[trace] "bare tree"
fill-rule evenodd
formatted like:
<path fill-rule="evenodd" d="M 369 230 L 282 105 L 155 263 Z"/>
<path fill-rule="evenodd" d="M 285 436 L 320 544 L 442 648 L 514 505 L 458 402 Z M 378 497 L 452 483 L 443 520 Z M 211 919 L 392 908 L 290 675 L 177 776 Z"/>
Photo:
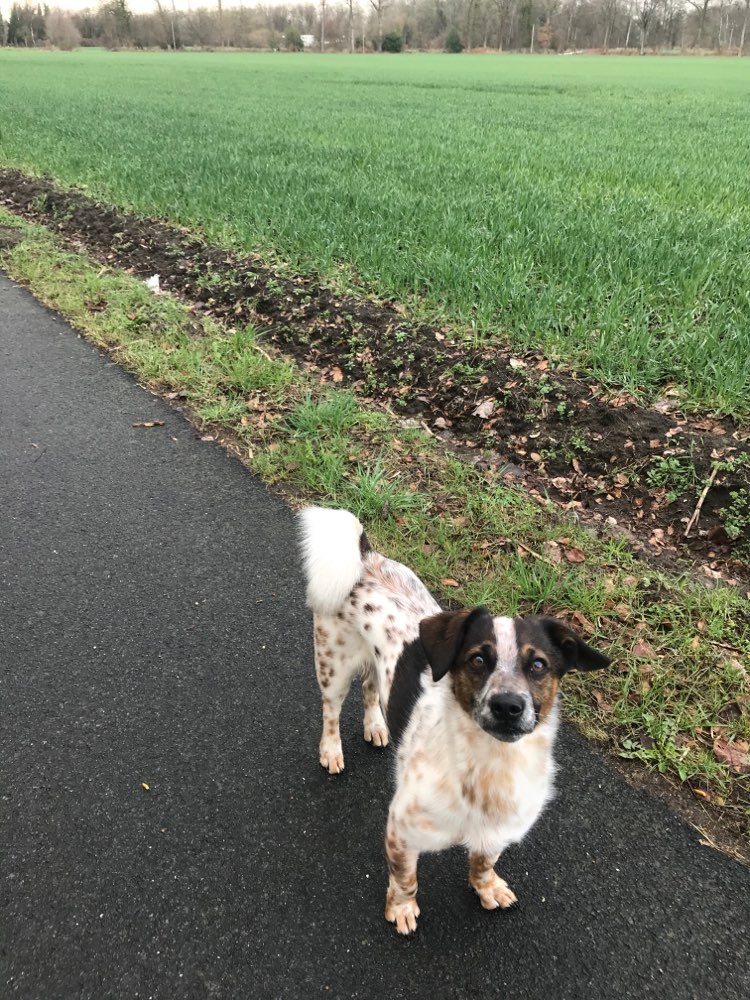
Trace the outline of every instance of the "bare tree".
<path fill-rule="evenodd" d="M 171 29 L 173 48 L 176 52 L 177 45 L 175 31 L 175 24 L 177 20 L 177 13 L 175 0 L 171 0 L 171 5 L 172 13 L 170 21 L 171 21 Z"/>
<path fill-rule="evenodd" d="M 326 5 L 326 0 L 321 0 L 320 5 L 321 9 L 320 20 L 320 49 L 322 53 L 325 49 Z"/>
<path fill-rule="evenodd" d="M 387 8 L 391 0 L 368 0 L 375 11 L 377 16 L 378 46 L 378 50 L 382 49 L 382 15 Z"/>
<path fill-rule="evenodd" d="M 499 24 L 498 29 L 498 49 L 502 52 L 505 37 L 509 34 L 511 25 L 515 12 L 515 0 L 493 0 L 493 4 L 495 9 Z"/>
<path fill-rule="evenodd" d="M 611 35 L 617 16 L 617 0 L 604 0 L 601 11 L 604 22 L 604 33 L 602 47 L 608 49 Z"/>
<path fill-rule="evenodd" d="M 56 8 L 47 12 L 46 17 L 46 32 L 47 38 L 51 45 L 58 49 L 65 51 L 71 51 L 79 47 L 81 40 L 81 35 L 73 22 L 69 13 L 60 9 Z"/>
<path fill-rule="evenodd" d="M 640 47 L 640 55 L 645 54 L 646 41 L 649 27 L 660 0 L 638 0 L 637 9 L 637 21 L 639 26 L 641 38 Z"/>
<path fill-rule="evenodd" d="M 222 0 L 217 0 L 218 18 L 219 39 L 219 43 L 220 47 L 224 46 L 223 12 Z"/>
<path fill-rule="evenodd" d="M 348 22 L 350 41 L 350 52 L 354 53 L 355 49 L 354 28 L 354 0 L 348 0 Z"/>
<path fill-rule="evenodd" d="M 475 30 L 476 22 L 481 11 L 481 0 L 466 0 L 464 35 L 465 44 L 467 49 L 472 49 L 475 44 Z"/>
<path fill-rule="evenodd" d="M 176 52 L 176 42 L 174 22 L 174 0 L 172 0 L 172 16 L 169 20 L 160 0 L 155 0 L 155 2 L 160 20 L 165 33 L 165 41 L 171 33 L 171 49 Z"/>
<path fill-rule="evenodd" d="M 742 57 L 744 47 L 746 31 L 750 9 L 750 0 L 744 0 L 744 14 L 738 50 L 738 57 Z"/>
<path fill-rule="evenodd" d="M 573 27 L 578 5 L 578 0 L 569 0 L 568 6 L 569 8 L 569 15 L 568 19 L 564 46 L 565 50 L 569 50 L 570 46 L 571 36 L 573 32 Z"/>
<path fill-rule="evenodd" d="M 634 22 L 633 11 L 633 0 L 628 0 L 627 25 L 627 30 L 624 42 L 624 48 L 629 49 L 629 43 L 632 26 Z"/>
<path fill-rule="evenodd" d="M 699 14 L 699 18 L 697 31 L 692 48 L 699 47 L 701 41 L 707 13 L 711 0 L 688 0 L 688 2 Z"/>

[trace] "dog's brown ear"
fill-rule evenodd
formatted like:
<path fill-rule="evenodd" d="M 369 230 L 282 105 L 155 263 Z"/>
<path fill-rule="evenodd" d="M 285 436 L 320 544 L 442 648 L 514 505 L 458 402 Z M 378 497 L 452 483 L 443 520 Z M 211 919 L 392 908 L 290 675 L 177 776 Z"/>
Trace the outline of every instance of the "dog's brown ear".
<path fill-rule="evenodd" d="M 586 644 L 575 632 L 562 622 L 553 618 L 542 618 L 542 624 L 550 640 L 561 652 L 563 658 L 565 673 L 569 670 L 591 671 L 607 667 L 611 662 L 609 658 Z"/>
<path fill-rule="evenodd" d="M 434 682 L 440 680 L 453 666 L 466 639 L 469 629 L 473 631 L 476 626 L 488 624 L 490 636 L 493 634 L 492 620 L 486 608 L 480 607 L 473 609 L 465 609 L 454 612 L 443 612 L 422 620 L 419 627 L 421 642 L 431 668 Z"/>

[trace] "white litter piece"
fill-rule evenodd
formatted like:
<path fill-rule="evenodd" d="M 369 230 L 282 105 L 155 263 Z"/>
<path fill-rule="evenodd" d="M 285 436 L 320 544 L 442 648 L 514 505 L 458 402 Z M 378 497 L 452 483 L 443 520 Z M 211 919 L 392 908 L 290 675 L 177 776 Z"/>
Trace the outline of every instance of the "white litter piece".
<path fill-rule="evenodd" d="M 145 280 L 147 288 L 156 294 L 160 294 L 160 279 L 158 274 L 156 274 L 151 277 Z"/>

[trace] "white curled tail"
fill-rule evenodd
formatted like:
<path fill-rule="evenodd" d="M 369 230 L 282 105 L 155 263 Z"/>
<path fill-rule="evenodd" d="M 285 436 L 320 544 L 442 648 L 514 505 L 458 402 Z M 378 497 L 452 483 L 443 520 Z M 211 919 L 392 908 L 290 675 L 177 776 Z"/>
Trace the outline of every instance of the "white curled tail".
<path fill-rule="evenodd" d="M 303 566 L 307 582 L 307 604 L 316 614 L 333 615 L 338 611 L 363 574 L 363 552 L 368 548 L 362 525 L 356 517 L 348 511 L 310 507 L 301 511 L 298 516 Z"/>

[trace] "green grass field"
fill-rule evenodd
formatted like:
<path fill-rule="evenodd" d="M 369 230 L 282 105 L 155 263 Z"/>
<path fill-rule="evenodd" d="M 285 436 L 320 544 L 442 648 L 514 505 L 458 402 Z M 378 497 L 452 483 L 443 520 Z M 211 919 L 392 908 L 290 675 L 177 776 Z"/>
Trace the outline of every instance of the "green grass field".
<path fill-rule="evenodd" d="M 666 384 L 677 384 L 690 404 L 745 415 L 750 406 L 750 60 L 418 55 L 385 57 L 80 52 L 68 53 L 0 51 L 0 161 L 53 176 L 65 183 L 84 183 L 100 198 L 203 229 L 213 239 L 260 250 L 297 268 L 405 301 L 415 313 L 459 322 L 477 337 L 496 337 L 583 365 L 611 384 L 639 389 L 652 398 Z"/>

